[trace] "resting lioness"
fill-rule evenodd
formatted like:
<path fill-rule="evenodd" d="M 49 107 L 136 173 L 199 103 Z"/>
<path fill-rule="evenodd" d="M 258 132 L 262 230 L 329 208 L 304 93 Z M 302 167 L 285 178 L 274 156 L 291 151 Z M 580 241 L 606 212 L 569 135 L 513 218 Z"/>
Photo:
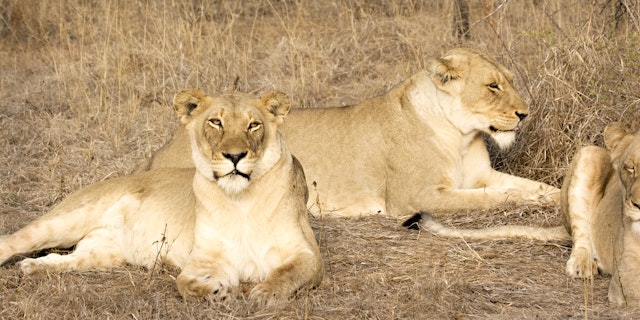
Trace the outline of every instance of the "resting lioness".
<path fill-rule="evenodd" d="M 565 227 L 543 228 L 516 226 L 503 226 L 486 229 L 456 229 L 444 226 L 428 215 L 422 214 L 415 216 L 404 225 L 415 223 L 425 229 L 441 236 L 460 237 L 475 239 L 486 239 L 512 237 L 523 237 L 548 240 L 573 240 L 572 253 L 566 265 L 566 271 L 571 277 L 588 278 L 599 272 L 612 275 L 609 291 L 609 300 L 619 305 L 640 305 L 640 130 L 632 134 L 615 122 L 606 127 L 604 134 L 606 149 L 594 146 L 588 146 L 581 149 L 576 153 L 563 184 L 561 196 L 561 206 Z"/>
<path fill-rule="evenodd" d="M 385 94 L 372 98 L 354 106 L 335 108 L 295 109 L 291 112 L 290 119 L 282 128 L 291 148 L 304 166 L 312 196 L 308 204 L 316 214 L 320 212 L 338 216 L 354 216 L 372 214 L 406 215 L 419 211 L 449 212 L 464 209 L 486 209 L 510 202 L 516 203 L 556 201 L 560 190 L 545 184 L 499 172 L 491 167 L 489 156 L 483 140 L 483 133 L 488 134 L 504 149 L 514 142 L 516 131 L 530 110 L 513 87 L 513 76 L 507 69 L 483 54 L 469 49 L 455 49 L 429 62 L 427 70 L 418 72 Z M 186 132 L 177 132 L 173 140 L 154 155 L 150 162 L 141 168 L 156 168 L 170 166 L 193 167 L 187 155 L 189 146 Z"/>
<path fill-rule="evenodd" d="M 206 296 L 211 294 L 224 299 L 239 281 L 259 282 L 250 292 L 250 297 L 259 302 L 270 302 L 285 298 L 301 286 L 320 282 L 323 268 L 318 246 L 309 224 L 306 204 L 308 193 L 302 167 L 289 151 L 277 130 L 291 106 L 287 96 L 277 91 L 268 93 L 257 100 L 238 92 L 209 98 L 197 90 L 187 90 L 175 95 L 174 104 L 190 138 L 196 169 L 172 169 L 156 170 L 100 182 L 73 193 L 48 213 L 14 233 L 0 238 L 0 264 L 15 255 L 47 248 L 76 246 L 72 253 L 65 255 L 52 254 L 19 262 L 20 268 L 27 274 L 41 269 L 53 271 L 110 267 L 127 263 L 151 267 L 159 258 L 182 269 L 177 279 L 178 289 L 183 296 Z M 203 107 L 194 111 L 194 101 Z"/>
<path fill-rule="evenodd" d="M 563 185 L 562 200 L 563 215 L 566 228 L 572 234 L 573 244 L 571 256 L 567 263 L 566 270 L 569 275 L 575 277 L 589 277 L 598 272 L 612 275 L 608 297 L 610 301 L 619 305 L 640 305 L 640 178 L 640 130 L 633 133 L 629 132 L 618 123 L 608 125 L 604 133 L 604 138 L 607 149 L 593 146 L 584 147 L 577 153 Z"/>

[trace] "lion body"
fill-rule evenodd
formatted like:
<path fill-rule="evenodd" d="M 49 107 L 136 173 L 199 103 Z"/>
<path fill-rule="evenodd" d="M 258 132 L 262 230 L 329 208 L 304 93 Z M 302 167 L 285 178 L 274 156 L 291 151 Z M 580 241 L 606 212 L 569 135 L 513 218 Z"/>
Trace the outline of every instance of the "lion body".
<path fill-rule="evenodd" d="M 17 254 L 55 247 L 75 247 L 74 251 L 66 255 L 50 254 L 42 257 L 25 259 L 18 263 L 25 273 L 41 270 L 55 271 L 113 267 L 127 263 L 150 267 L 161 260 L 182 269 L 177 279 L 178 288 L 183 296 L 213 296 L 224 299 L 242 281 L 259 282 L 251 292 L 251 298 L 260 301 L 272 302 L 287 297 L 301 286 L 318 284 L 322 276 L 322 263 L 318 246 L 308 221 L 306 181 L 300 163 L 292 156 L 277 130 L 290 106 L 289 99 L 280 92 L 269 93 L 257 100 L 238 93 L 209 98 L 199 91 L 187 90 L 175 96 L 176 111 L 187 128 L 197 169 L 171 168 L 144 172 L 129 176 L 112 179 L 86 187 L 70 195 L 48 213 L 14 233 L 0 238 L 0 263 Z"/>
<path fill-rule="evenodd" d="M 417 73 L 383 95 L 369 99 L 355 106 L 327 108 L 293 109 L 282 129 L 292 150 L 304 166 L 311 195 L 308 205 L 314 214 L 325 214 L 333 216 L 357 216 L 375 214 L 402 216 L 419 211 L 432 211 L 443 213 L 467 209 L 486 209 L 506 203 L 555 202 L 560 190 L 545 184 L 499 172 L 491 167 L 488 151 L 483 140 L 483 133 L 489 134 L 501 147 L 508 147 L 513 142 L 521 121 L 528 113 L 528 108 L 513 86 L 510 72 L 481 53 L 466 49 L 453 49 L 440 58 L 432 60 L 428 69 Z M 183 133 L 178 133 L 173 140 L 158 153 L 143 168 L 156 168 L 166 166 L 162 157 L 180 155 L 180 149 L 187 145 Z M 188 167 L 190 159 L 183 156 L 180 166 Z"/>

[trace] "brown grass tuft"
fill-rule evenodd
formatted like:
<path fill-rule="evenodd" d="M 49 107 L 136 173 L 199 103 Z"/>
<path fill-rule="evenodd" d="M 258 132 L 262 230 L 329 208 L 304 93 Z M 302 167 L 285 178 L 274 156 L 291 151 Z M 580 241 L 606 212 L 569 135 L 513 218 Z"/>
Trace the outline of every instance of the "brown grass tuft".
<path fill-rule="evenodd" d="M 635 128 L 640 127 L 638 114 L 640 61 L 637 4 L 627 0 L 629 16 L 616 25 L 614 1 L 470 1 L 470 39 L 460 41 L 451 37 L 453 1 L 370 1 L 360 0 L 166 1 L 0 0 L 0 162 L 0 233 L 11 233 L 48 209 L 72 191 L 90 183 L 126 173 L 170 138 L 178 124 L 168 103 L 178 90 L 193 86 L 211 93 L 232 89 L 260 93 L 277 88 L 289 94 L 297 107 L 319 107 L 352 104 L 382 92 L 424 67 L 427 59 L 455 46 L 475 47 L 497 58 L 516 74 L 519 88 L 533 109 L 515 149 L 502 153 L 491 149 L 496 168 L 559 186 L 575 150 L 584 144 L 602 144 L 601 131 L 609 121 L 620 121 Z M 591 283 L 571 280 L 563 272 L 570 250 L 564 245 L 531 241 L 469 241 L 440 239 L 403 230 L 396 219 L 374 217 L 365 219 L 317 219 L 313 221 L 327 263 L 327 275 L 321 286 L 276 309 L 256 309 L 241 299 L 224 304 L 182 301 L 174 285 L 175 270 L 145 270 L 133 267 L 102 271 L 23 276 L 11 265 L 0 268 L 0 318 L 57 319 L 76 318 L 161 319 L 246 318 L 307 319 L 427 319 L 638 318 L 638 310 L 614 308 L 606 302 L 608 279 L 600 276 Z M 472 228 L 511 223 L 558 225 L 555 208 L 533 207 L 462 213 L 443 222 Z"/>

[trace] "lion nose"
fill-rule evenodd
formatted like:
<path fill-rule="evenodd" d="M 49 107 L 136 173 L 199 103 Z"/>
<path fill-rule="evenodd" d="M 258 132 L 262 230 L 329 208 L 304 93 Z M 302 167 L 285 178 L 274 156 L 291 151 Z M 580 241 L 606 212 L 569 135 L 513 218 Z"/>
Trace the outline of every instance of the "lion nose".
<path fill-rule="evenodd" d="M 522 113 L 516 112 L 516 115 L 519 119 L 521 121 L 528 116 L 527 115 L 526 113 Z"/>
<path fill-rule="evenodd" d="M 247 152 L 240 152 L 242 153 L 232 154 L 224 153 L 223 156 L 228 159 L 231 160 L 234 165 L 238 165 L 236 164 L 247 155 Z"/>

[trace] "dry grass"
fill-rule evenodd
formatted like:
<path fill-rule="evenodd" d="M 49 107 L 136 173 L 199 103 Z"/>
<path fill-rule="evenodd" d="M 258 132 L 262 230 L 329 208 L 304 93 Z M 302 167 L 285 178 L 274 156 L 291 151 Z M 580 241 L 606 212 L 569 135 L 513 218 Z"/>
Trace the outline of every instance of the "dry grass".
<path fill-rule="evenodd" d="M 496 57 L 516 74 L 519 88 L 532 107 L 532 115 L 515 148 L 507 153 L 494 152 L 494 163 L 499 169 L 559 186 L 575 149 L 588 143 L 602 144 L 600 133 L 606 123 L 616 120 L 634 127 L 640 126 L 638 114 L 640 61 L 637 7 L 629 7 L 632 16 L 627 25 L 614 30 L 612 5 L 607 1 L 471 1 L 471 38 L 460 42 L 451 37 L 451 1 L 275 0 L 249 1 L 40 1 L 0 0 L 0 162 L 0 233 L 10 233 L 46 211 L 68 193 L 93 182 L 128 173 L 138 162 L 169 139 L 177 124 L 168 103 L 175 91 L 194 86 L 211 93 L 233 89 L 258 93 L 277 88 L 289 94 L 297 107 L 349 105 L 384 91 L 421 68 L 427 59 L 454 46 L 476 47 Z M 77 318 L 149 319 L 260 318 L 356 319 L 439 318 L 472 319 L 594 318 L 612 319 L 640 317 L 640 311 L 610 306 L 606 301 L 608 278 L 600 277 L 588 284 L 565 277 L 563 268 L 570 251 L 565 245 L 530 241 L 495 241 L 469 242 L 440 239 L 403 230 L 396 219 L 375 217 L 364 219 L 317 219 L 313 221 L 327 265 L 327 275 L 319 289 L 300 293 L 299 298 L 276 309 L 256 309 L 239 300 L 223 305 L 207 302 L 182 302 L 174 285 L 175 270 L 144 270 L 131 266 L 107 271 L 23 276 L 11 265 L 0 269 L 0 318 L 58 319 Z M 490 212 L 463 212 L 444 222 L 468 227 L 512 223 L 554 225 L 559 223 L 554 207 L 496 209 Z"/>

